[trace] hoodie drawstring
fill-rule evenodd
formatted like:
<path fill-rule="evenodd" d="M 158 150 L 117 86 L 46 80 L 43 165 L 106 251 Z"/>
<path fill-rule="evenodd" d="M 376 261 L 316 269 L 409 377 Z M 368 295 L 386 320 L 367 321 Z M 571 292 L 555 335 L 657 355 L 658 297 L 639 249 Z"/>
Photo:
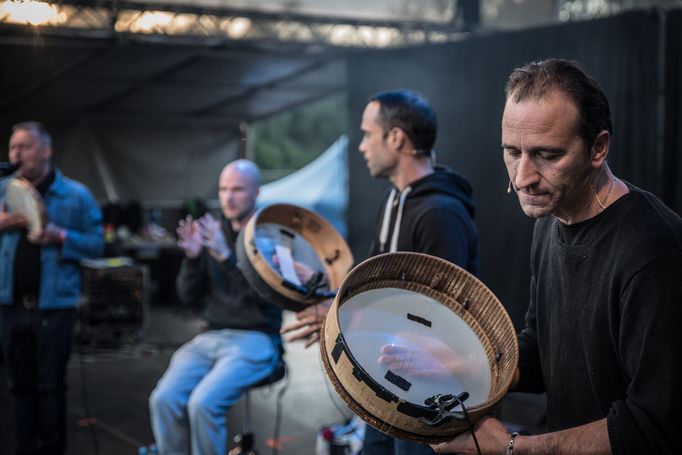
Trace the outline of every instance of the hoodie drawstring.
<path fill-rule="evenodd" d="M 380 233 L 380 247 L 379 251 L 383 253 L 385 249 L 386 242 L 388 238 L 388 228 L 390 221 L 390 217 L 393 201 L 397 192 L 395 188 L 392 188 L 388 198 L 386 204 L 382 221 L 382 225 Z"/>
<path fill-rule="evenodd" d="M 403 211 L 407 195 L 411 192 L 412 188 L 408 186 L 400 193 L 399 206 L 397 215 L 393 230 L 389 252 L 394 252 L 398 251 L 397 247 Z M 382 222 L 382 226 L 380 234 L 380 251 L 384 252 L 387 239 L 388 239 L 388 228 L 390 221 L 393 203 L 397 192 L 393 187 L 387 201 Z"/>

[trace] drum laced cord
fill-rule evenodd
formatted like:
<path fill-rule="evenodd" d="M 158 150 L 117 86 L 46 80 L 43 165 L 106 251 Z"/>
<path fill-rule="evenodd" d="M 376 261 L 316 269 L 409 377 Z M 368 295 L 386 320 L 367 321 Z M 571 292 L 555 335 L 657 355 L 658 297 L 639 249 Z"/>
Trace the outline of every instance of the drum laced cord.
<path fill-rule="evenodd" d="M 471 422 L 468 411 L 463 401 L 462 394 L 454 396 L 454 398 L 462 408 L 462 413 L 467 423 L 468 427 L 473 439 L 476 449 L 478 455 L 481 455 L 481 450 L 477 438 L 475 434 L 474 428 Z"/>

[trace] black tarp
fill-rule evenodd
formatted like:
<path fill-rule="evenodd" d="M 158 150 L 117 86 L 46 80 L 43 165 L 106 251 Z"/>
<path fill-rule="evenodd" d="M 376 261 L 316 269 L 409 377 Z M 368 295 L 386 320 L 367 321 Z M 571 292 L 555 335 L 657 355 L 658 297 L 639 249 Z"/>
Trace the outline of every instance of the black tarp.
<path fill-rule="evenodd" d="M 608 162 L 616 175 L 659 195 L 665 194 L 661 172 L 664 163 L 662 138 L 659 130 L 662 120 L 662 43 L 664 16 L 659 10 L 643 10 L 599 20 L 564 24 L 513 32 L 491 34 L 460 42 L 409 50 L 389 51 L 353 58 L 348 65 L 349 126 L 356 126 L 350 137 L 350 195 L 349 222 L 350 240 L 357 259 L 366 257 L 374 226 L 373 222 L 385 182 L 372 181 L 357 150 L 361 114 L 369 96 L 378 91 L 406 87 L 422 91 L 430 101 L 441 119 L 436 147 L 439 161 L 466 175 L 474 185 L 474 197 L 478 207 L 477 221 L 481 243 L 481 266 L 479 276 L 503 302 L 517 325 L 522 321 L 529 295 L 529 253 L 533 222 L 522 213 L 515 195 L 506 195 L 508 181 L 502 160 L 500 141 L 500 124 L 504 103 L 504 85 L 507 77 L 514 68 L 533 60 L 558 57 L 578 60 L 600 83 L 611 101 L 614 134 Z M 678 145 L 668 144 L 668 150 Z"/>
<path fill-rule="evenodd" d="M 665 68 L 665 111 L 663 172 L 661 178 L 663 185 L 663 197 L 667 204 L 678 212 L 682 214 L 682 183 L 679 179 L 682 175 L 682 158 L 680 154 L 682 150 L 682 8 L 670 12 L 666 15 Z"/>

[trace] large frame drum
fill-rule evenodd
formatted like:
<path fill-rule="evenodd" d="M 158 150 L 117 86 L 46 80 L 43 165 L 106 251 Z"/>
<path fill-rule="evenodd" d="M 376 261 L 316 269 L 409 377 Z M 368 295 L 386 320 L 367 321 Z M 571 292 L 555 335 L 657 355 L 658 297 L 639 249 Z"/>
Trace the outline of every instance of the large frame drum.
<path fill-rule="evenodd" d="M 323 325 L 320 343 L 321 355 L 327 375 L 337 392 L 350 408 L 370 425 L 391 436 L 423 443 L 437 443 L 449 440 L 468 428 L 467 417 L 473 422 L 490 411 L 509 389 L 518 364 L 518 344 L 513 324 L 501 303 L 483 283 L 461 268 L 444 260 L 424 254 L 398 252 L 373 257 L 356 266 L 344 280 Z"/>
<path fill-rule="evenodd" d="M 22 177 L 10 177 L 7 183 L 6 190 L 6 197 L 7 203 L 11 211 L 20 212 L 26 216 L 28 222 L 27 227 L 29 235 L 37 237 L 41 234 L 46 221 L 46 213 L 42 199 L 40 195 L 33 185 L 26 179 Z"/>
<path fill-rule="evenodd" d="M 249 282 L 263 298 L 276 304 L 285 309 L 298 312 L 310 305 L 333 296 L 353 264 L 353 257 L 350 249 L 342 237 L 329 222 L 312 211 L 290 204 L 274 204 L 258 209 L 240 233 L 236 245 L 238 266 Z M 317 287 L 322 283 L 298 282 L 293 270 L 294 263 L 303 265 L 318 274 L 325 286 Z M 274 263 L 273 258 L 276 254 L 280 263 Z"/>

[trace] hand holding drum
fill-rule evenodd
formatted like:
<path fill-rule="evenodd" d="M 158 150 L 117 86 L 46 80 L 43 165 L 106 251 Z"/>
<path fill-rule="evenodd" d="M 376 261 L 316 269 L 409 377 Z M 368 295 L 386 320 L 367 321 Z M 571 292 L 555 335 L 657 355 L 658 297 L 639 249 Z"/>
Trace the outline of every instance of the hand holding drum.
<path fill-rule="evenodd" d="M 6 202 L 9 212 L 4 211 L 2 226 L 3 230 L 17 229 L 25 226 L 28 230 L 29 239 L 38 239 L 42 236 L 43 229 L 46 223 L 46 216 L 44 206 L 42 199 L 37 191 L 29 181 L 23 178 L 11 177 L 7 183 L 6 190 Z"/>

